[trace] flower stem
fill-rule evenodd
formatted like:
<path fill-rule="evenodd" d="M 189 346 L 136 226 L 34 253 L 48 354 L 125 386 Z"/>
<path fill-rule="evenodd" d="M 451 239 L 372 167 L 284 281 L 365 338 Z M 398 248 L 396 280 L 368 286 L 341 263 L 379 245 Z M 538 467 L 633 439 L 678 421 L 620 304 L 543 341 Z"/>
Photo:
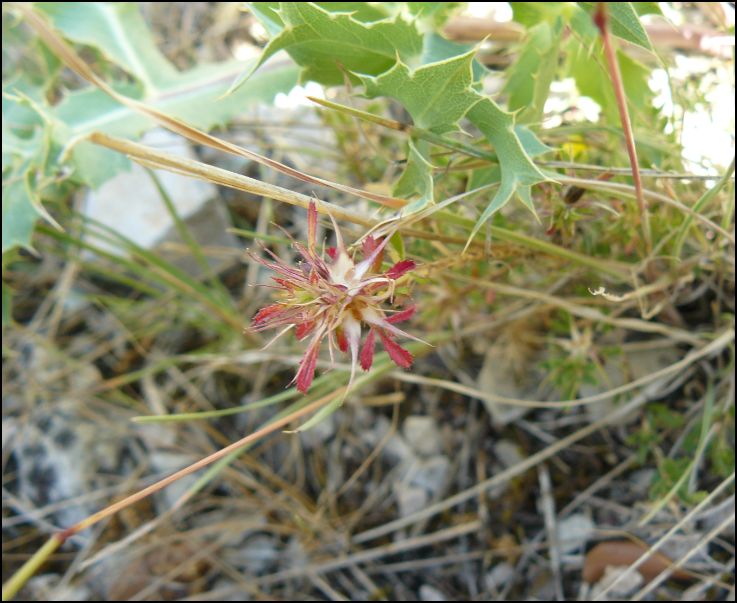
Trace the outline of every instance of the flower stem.
<path fill-rule="evenodd" d="M 648 255 L 652 250 L 652 241 L 647 204 L 644 197 L 642 184 L 633 132 L 627 106 L 625 93 L 613 42 L 609 34 L 608 23 L 607 7 L 605 2 L 598 2 L 596 10 L 593 16 L 593 20 L 600 32 L 606 59 L 610 74 L 622 125 L 627 150 L 629 157 L 643 232 L 643 236 Z"/>

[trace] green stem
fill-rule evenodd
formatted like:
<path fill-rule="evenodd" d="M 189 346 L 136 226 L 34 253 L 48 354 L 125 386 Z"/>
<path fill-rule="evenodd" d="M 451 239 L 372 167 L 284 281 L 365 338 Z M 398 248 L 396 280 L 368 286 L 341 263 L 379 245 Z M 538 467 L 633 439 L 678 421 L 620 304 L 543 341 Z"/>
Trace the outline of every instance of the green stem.
<path fill-rule="evenodd" d="M 735 159 L 734 156 L 729 167 L 718 182 L 710 189 L 700 197 L 693 207 L 693 211 L 697 213 L 719 193 L 729 181 L 735 170 Z M 674 246 L 674 250 L 673 255 L 676 259 L 680 259 L 682 249 L 686 236 L 694 218 L 692 214 L 688 214 L 678 232 Z"/>
<path fill-rule="evenodd" d="M 385 118 L 347 106 L 322 99 L 307 96 L 308 98 L 317 104 L 371 123 L 401 132 L 405 132 L 416 137 L 446 148 L 457 151 L 470 156 L 494 162 L 498 162 L 497 154 L 482 150 L 470 145 L 446 137 L 416 126 Z"/>
<path fill-rule="evenodd" d="M 8 601 L 14 598 L 18 592 L 23 586 L 38 570 L 58 548 L 65 540 L 63 533 L 56 533 L 22 565 L 3 586 L 2 593 L 2 601 Z"/>

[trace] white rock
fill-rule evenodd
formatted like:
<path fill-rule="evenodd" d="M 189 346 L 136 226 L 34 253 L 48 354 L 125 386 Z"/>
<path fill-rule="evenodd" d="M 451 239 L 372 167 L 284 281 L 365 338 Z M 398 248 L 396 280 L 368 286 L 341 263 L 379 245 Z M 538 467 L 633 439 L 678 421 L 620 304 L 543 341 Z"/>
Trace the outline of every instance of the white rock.
<path fill-rule="evenodd" d="M 633 593 L 642 585 L 644 580 L 642 576 L 639 572 L 635 571 L 629 573 L 628 577 L 621 581 L 608 593 L 608 598 L 602 600 L 615 600 Z M 601 579 L 593 587 L 591 591 L 591 600 L 595 599 L 616 580 L 630 568 L 627 566 L 607 566 Z"/>
<path fill-rule="evenodd" d="M 424 508 L 428 501 L 428 494 L 424 488 L 399 482 L 394 485 L 394 489 L 399 509 L 400 517 L 406 517 Z"/>
<path fill-rule="evenodd" d="M 147 171 L 137 164 L 133 164 L 131 171 L 120 173 L 87 195 L 82 212 L 85 216 L 107 226 L 144 249 L 153 249 L 167 240 L 179 240 L 174 221 L 167 209 L 156 186 Z M 235 237 L 226 231 L 230 224 L 224 209 L 216 200 L 217 188 L 208 182 L 162 170 L 156 170 L 155 174 L 174 205 L 178 215 L 189 227 L 194 237 L 200 244 L 233 247 L 238 246 Z M 148 132 L 142 139 L 143 143 L 169 153 L 190 159 L 197 159 L 189 144 L 181 137 L 160 128 Z M 86 233 L 85 238 L 104 250 L 123 256 L 127 255 L 126 248 Z M 197 266 L 189 252 L 182 256 L 172 254 L 172 260 L 181 266 L 196 272 Z"/>
<path fill-rule="evenodd" d="M 334 435 L 336 427 L 335 413 L 327 417 L 307 430 L 298 432 L 303 445 L 308 450 L 314 449 L 324 445 L 326 441 Z"/>
<path fill-rule="evenodd" d="M 395 434 L 388 439 L 388 440 L 383 452 L 392 461 L 397 462 L 402 465 L 409 465 L 414 461 L 415 455 L 412 449 L 407 443 L 405 439 L 399 434 Z"/>
<path fill-rule="evenodd" d="M 266 571 L 273 564 L 277 561 L 280 555 L 280 551 L 277 546 L 277 542 L 270 536 L 263 534 L 248 535 L 239 546 L 228 548 L 225 553 L 225 561 L 233 565 L 238 568 L 242 568 L 247 574 L 252 575 Z"/>
<path fill-rule="evenodd" d="M 428 459 L 420 460 L 412 465 L 407 474 L 405 479 L 413 486 L 421 487 L 432 497 L 439 493 L 447 482 L 450 470 L 450 462 L 445 456 L 437 455 Z"/>
<path fill-rule="evenodd" d="M 155 471 L 170 474 L 185 467 L 198 460 L 198 457 L 177 452 L 172 452 L 161 449 L 151 449 L 149 452 L 149 458 L 151 465 Z M 197 474 L 184 476 L 157 493 L 154 499 L 159 512 L 162 513 L 170 510 L 173 506 L 196 482 L 200 478 Z"/>
<path fill-rule="evenodd" d="M 675 348 L 666 348 L 658 350 L 643 350 L 631 351 L 626 354 L 608 359 L 604 364 L 603 369 L 607 376 L 597 384 L 583 384 L 579 389 L 580 397 L 586 397 L 596 395 L 647 375 L 653 374 L 678 360 L 679 355 Z M 612 413 L 617 407 L 617 401 L 612 399 L 605 399 L 600 402 L 585 405 L 585 410 L 591 422 L 595 422 Z M 613 425 L 627 425 L 637 413 L 634 412 L 615 421 Z"/>
<path fill-rule="evenodd" d="M 512 467 L 522 462 L 525 458 L 522 453 L 521 449 L 519 445 L 509 440 L 501 440 L 494 445 L 494 452 L 499 462 L 506 468 Z"/>
<path fill-rule="evenodd" d="M 434 418 L 429 416 L 420 416 L 414 415 L 406 418 L 403 425 L 403 434 L 406 441 L 418 455 L 425 456 L 431 456 L 440 453 L 442 446 L 440 431 Z"/>
<path fill-rule="evenodd" d="M 490 571 L 486 573 L 484 580 L 486 588 L 487 589 L 495 593 L 502 590 L 514 576 L 514 567 L 510 564 L 506 562 L 500 562 L 493 567 Z"/>
<path fill-rule="evenodd" d="M 419 590 L 419 597 L 421 601 L 447 601 L 447 599 L 443 593 L 436 588 L 427 584 L 423 584 Z"/>
<path fill-rule="evenodd" d="M 534 400 L 545 399 L 550 393 L 549 389 L 542 393 L 538 391 L 538 385 L 543 381 L 544 375 L 536 366 L 537 361 L 535 357 L 527 359 L 515 359 L 514 353 L 510 356 L 506 341 L 491 345 L 486 351 L 484 361 L 477 378 L 477 386 L 481 391 L 509 398 Z M 530 409 L 520 406 L 497 403 L 490 399 L 481 399 L 496 426 L 503 426 L 513 422 L 525 415 Z M 525 365 L 523 371 L 519 366 L 523 361 Z"/>
<path fill-rule="evenodd" d="M 582 548 L 593 535 L 595 528 L 594 522 L 587 515 L 581 514 L 575 514 L 559 521 L 557 528 L 558 547 L 561 553 L 571 553 Z"/>

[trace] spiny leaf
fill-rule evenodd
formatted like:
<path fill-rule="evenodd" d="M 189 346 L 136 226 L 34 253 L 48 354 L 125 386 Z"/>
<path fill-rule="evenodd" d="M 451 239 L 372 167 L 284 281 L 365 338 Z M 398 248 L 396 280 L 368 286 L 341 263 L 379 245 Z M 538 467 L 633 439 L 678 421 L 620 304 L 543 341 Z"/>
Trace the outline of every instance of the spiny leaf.
<path fill-rule="evenodd" d="M 10 324 L 12 317 L 12 292 L 9 286 L 4 282 L 2 282 L 2 326 L 4 327 Z"/>
<path fill-rule="evenodd" d="M 472 87 L 473 80 L 472 67 L 475 49 L 460 55 L 419 67 L 413 71 L 399 59 L 391 69 L 377 77 L 358 74 L 365 86 L 365 94 L 370 97 L 383 96 L 397 99 L 409 112 L 415 125 L 440 134 L 457 129 L 457 123 L 481 97 Z M 433 200 L 432 164 L 429 160 L 430 150 L 427 142 L 417 143 L 410 141 L 407 166 L 396 186 L 395 191 L 396 196 L 418 196 L 415 201 L 403 209 L 403 213 L 410 213 L 422 208 Z"/>
<path fill-rule="evenodd" d="M 420 65 L 426 65 L 438 62 L 465 54 L 475 49 L 476 45 L 465 44 L 452 41 L 446 39 L 434 32 L 429 32 L 424 36 L 422 53 L 420 59 Z M 472 63 L 472 68 L 474 87 L 479 87 L 481 78 L 489 72 L 478 60 L 474 59 Z"/>
<path fill-rule="evenodd" d="M 47 215 L 37 200 L 33 198 L 33 194 L 28 180 L 24 177 L 13 181 L 3 187 L 2 206 L 2 254 L 17 247 L 31 249 L 30 240 L 36 220 Z"/>
<path fill-rule="evenodd" d="M 620 120 L 616 101 L 599 40 L 595 40 L 589 43 L 572 38 L 567 43 L 566 53 L 569 63 L 569 71 L 574 78 L 577 88 L 581 94 L 590 97 L 600 105 L 608 122 L 619 125 Z M 634 122 L 642 122 L 643 118 L 649 119 L 653 108 L 652 103 L 653 94 L 648 85 L 650 70 L 624 53 L 618 51 L 617 56 L 628 103 Z"/>
<path fill-rule="evenodd" d="M 464 54 L 412 70 L 399 59 L 392 68 L 376 77 L 358 74 L 365 86 L 366 95 L 370 97 L 384 96 L 396 99 L 407 109 L 416 125 L 440 134 L 457 129 L 457 123 L 480 98 L 471 86 L 473 82 L 471 66 L 475 53 L 475 49 Z"/>
<path fill-rule="evenodd" d="M 409 140 L 408 145 L 409 153 L 405 170 L 396 184 L 393 192 L 395 196 L 406 198 L 418 197 L 416 200 L 403 208 L 401 213 L 411 213 L 433 202 L 433 189 L 432 164 L 428 161 L 429 151 L 429 144 L 424 141 L 415 141 Z"/>
<path fill-rule="evenodd" d="M 385 6 L 374 3 L 370 4 L 365 2 L 315 2 L 314 4 L 332 13 L 350 13 L 354 19 L 364 22 L 370 22 L 382 20 L 390 16 Z M 252 2 L 247 4 L 249 9 L 258 19 L 272 37 L 278 35 L 285 26 L 279 14 L 280 2 Z"/>
<path fill-rule="evenodd" d="M 485 98 L 468 111 L 468 118 L 485 136 L 493 146 L 499 159 L 501 171 L 501 182 L 496 194 L 478 220 L 468 241 L 475 236 L 481 227 L 493 214 L 504 206 L 516 192 L 527 207 L 535 213 L 530 196 L 530 186 L 548 179 L 533 163 L 525 151 L 514 129 L 514 122 L 512 114 L 502 111 L 491 99 Z"/>
<path fill-rule="evenodd" d="M 610 30 L 613 35 L 639 46 L 649 51 L 653 51 L 653 47 L 645 30 L 641 23 L 637 12 L 631 2 L 607 2 L 606 6 Z M 579 6 L 589 15 L 593 14 L 596 7 L 596 3 L 590 2 L 578 2 Z"/>
<path fill-rule="evenodd" d="M 240 61 L 201 65 L 180 73 L 158 52 L 135 6 L 125 7 L 80 3 L 72 14 L 64 4 L 51 3 L 43 7 L 64 35 L 81 42 L 95 45 L 108 52 L 109 57 L 142 81 L 143 91 L 135 85 L 112 85 L 127 97 L 138 99 L 172 117 L 178 118 L 204 130 L 221 125 L 253 103 L 270 101 L 278 93 L 290 89 L 296 83 L 297 69 L 292 66 L 277 66 L 258 75 L 249 87 L 225 98 L 221 98 L 229 83 L 242 68 Z M 53 108 L 42 102 L 37 103 L 36 109 L 51 126 L 55 143 L 63 148 L 73 142 L 70 157 L 79 180 L 96 187 L 129 165 L 128 161 L 115 153 L 101 150 L 86 142 L 76 142 L 95 130 L 116 136 L 136 137 L 156 124 L 153 120 L 111 98 L 99 88 L 87 88 L 70 93 Z M 113 37 L 108 49 L 106 45 L 105 31 Z"/>
<path fill-rule="evenodd" d="M 510 2 L 513 14 L 513 20 L 528 28 L 531 28 L 540 23 L 544 22 L 553 23 L 561 16 L 571 11 L 570 3 L 558 2 Z"/>
<path fill-rule="evenodd" d="M 28 125 L 34 129 L 29 137 L 18 136 L 11 128 L 11 124 L 3 120 L 2 139 L 3 194 L 2 203 L 2 255 L 18 246 L 31 250 L 31 237 L 36 220 L 40 217 L 47 219 L 53 226 L 58 226 L 41 204 L 31 183 L 36 178 L 43 180 L 47 179 L 47 171 L 55 168 L 49 165 L 49 154 L 51 142 L 49 129 L 35 109 L 36 101 L 22 94 L 8 95 L 4 98 L 7 107 L 16 106 L 25 106 L 37 119 L 36 123 L 29 121 Z"/>
<path fill-rule="evenodd" d="M 310 80 L 327 85 L 339 85 L 344 83 L 350 72 L 378 75 L 390 68 L 398 56 L 407 62 L 419 56 L 422 50 L 422 37 L 415 26 L 400 17 L 367 23 L 347 13 L 334 13 L 308 2 L 282 2 L 277 14 L 283 25 L 281 31 L 269 42 L 255 66 L 247 71 L 232 87 L 231 91 L 236 90 L 253 72 L 278 51 L 286 50 L 295 62 L 304 68 L 301 77 L 302 81 Z M 264 22 L 265 27 L 274 28 L 274 20 Z"/>
<path fill-rule="evenodd" d="M 554 23 L 542 22 L 529 29 L 518 58 L 508 71 L 505 89 L 509 96 L 508 105 L 510 110 L 521 110 L 517 117 L 518 121 L 529 123 L 539 122 L 542 118 L 545 102 L 558 65 L 560 39 L 563 27 L 561 18 Z"/>
<path fill-rule="evenodd" d="M 17 246 L 30 247 L 30 236 L 35 219 L 40 216 L 48 217 L 36 197 L 39 192 L 28 187 L 28 183 L 40 181 L 37 177 L 29 178 L 31 171 L 44 173 L 50 145 L 69 150 L 62 158 L 70 159 L 75 179 L 96 187 L 130 164 L 124 156 L 78 140 L 94 130 L 120 136 L 135 137 L 154 125 L 152 120 L 110 98 L 101 90 L 90 88 L 72 92 L 54 107 L 49 107 L 44 94 L 22 95 L 26 86 L 23 80 L 17 80 L 19 88 L 4 88 L 3 112 L 12 118 L 3 122 L 3 170 L 10 169 L 9 188 L 3 195 L 3 250 Z M 178 72 L 161 56 L 157 59 L 157 52 L 143 23 L 137 15 L 137 8 L 79 3 L 72 14 L 67 4 L 42 4 L 43 10 L 54 18 L 65 34 L 78 41 L 109 50 L 107 56 L 141 79 L 145 86 L 114 86 L 129 96 L 141 98 L 154 107 L 204 129 L 220 125 L 255 102 L 271 100 L 277 93 L 290 89 L 296 81 L 297 69 L 292 66 L 282 66 L 262 72 L 248 88 L 223 100 L 219 98 L 242 67 L 240 62 L 234 61 L 216 65 L 203 65 L 182 73 Z M 51 169 L 60 169 L 55 156 Z M 16 135 L 13 127 L 23 132 L 23 137 Z M 27 134 L 35 128 L 36 136 Z M 6 220 L 6 211 L 12 217 Z"/>
<path fill-rule="evenodd" d="M 407 2 L 406 4 L 411 15 L 416 18 L 429 20 L 435 27 L 439 27 L 449 19 L 454 11 L 461 7 L 465 3 L 459 2 Z"/>
<path fill-rule="evenodd" d="M 38 9 L 50 17 L 55 27 L 64 32 L 66 37 L 76 42 L 93 46 L 111 60 L 142 82 L 148 91 L 153 91 L 169 87 L 177 80 L 178 72 L 157 48 L 136 3 L 120 2 L 89 2 L 43 2 L 37 4 Z"/>

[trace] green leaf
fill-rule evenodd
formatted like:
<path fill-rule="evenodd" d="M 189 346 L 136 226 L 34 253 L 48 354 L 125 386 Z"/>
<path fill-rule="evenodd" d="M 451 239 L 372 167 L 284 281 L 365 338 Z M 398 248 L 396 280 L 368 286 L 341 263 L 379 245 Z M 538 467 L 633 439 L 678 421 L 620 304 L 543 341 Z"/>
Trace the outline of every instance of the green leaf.
<path fill-rule="evenodd" d="M 278 35 L 282 31 L 284 24 L 278 13 L 280 2 L 253 2 L 245 4 L 258 20 L 271 37 Z"/>
<path fill-rule="evenodd" d="M 223 124 L 256 102 L 270 102 L 277 93 L 291 89 L 296 82 L 297 68 L 283 65 L 265 71 L 253 79 L 251 85 L 235 94 L 222 98 L 229 84 L 242 68 L 242 63 L 234 60 L 218 64 L 205 64 L 179 73 L 157 50 L 134 4 L 82 4 L 73 7 L 63 3 L 45 3 L 43 8 L 64 35 L 76 41 L 93 45 L 142 81 L 144 90 L 135 85 L 112 85 L 121 93 L 140 100 L 199 129 L 207 130 Z M 96 187 L 130 165 L 128 160 L 119 154 L 101 149 L 81 140 L 93 131 L 100 131 L 111 135 L 135 138 L 155 125 L 149 118 L 119 103 L 97 88 L 89 87 L 68 94 L 55 107 L 49 107 L 41 98 L 33 107 L 51 127 L 54 143 L 60 147 L 66 147 L 72 143 L 70 158 L 78 180 Z"/>
<path fill-rule="evenodd" d="M 94 131 L 131 138 L 136 137 L 154 125 L 148 118 L 118 103 L 99 89 L 91 87 L 69 93 L 54 107 L 48 105 L 43 89 L 23 76 L 4 86 L 3 105 L 3 250 L 19 246 L 30 248 L 30 237 L 36 217 L 47 216 L 37 197 L 39 192 L 28 184 L 53 182 L 61 168 L 60 159 L 67 159 L 73 168 L 72 177 L 96 188 L 130 164 L 124 156 L 83 141 L 84 136 Z M 80 4 L 76 13 L 65 3 L 46 3 L 42 8 L 70 39 L 94 46 L 141 80 L 142 84 L 112 85 L 121 92 L 143 101 L 198 128 L 207 130 L 224 123 L 256 102 L 270 102 L 277 93 L 290 90 L 297 81 L 297 67 L 282 64 L 257 75 L 250 86 L 226 98 L 221 98 L 231 81 L 242 69 L 242 62 L 234 61 L 213 65 L 201 65 L 185 72 L 177 72 L 156 49 L 135 5 L 115 5 Z M 46 60 L 50 72 L 56 69 L 54 61 Z M 50 147 L 57 152 L 49 158 Z M 68 151 L 60 156 L 59 148 Z"/>
<path fill-rule="evenodd" d="M 576 39 L 570 39 L 566 51 L 569 62 L 569 72 L 573 77 L 580 93 L 593 99 L 602 107 L 603 113 L 609 123 L 619 125 L 620 121 L 617 104 L 600 41 L 596 40 L 591 47 Z M 652 102 L 653 94 L 648 84 L 651 70 L 624 53 L 618 51 L 617 56 L 624 87 L 633 122 L 649 123 L 652 118 L 653 106 Z"/>
<path fill-rule="evenodd" d="M 530 186 L 548 179 L 534 164 L 524 149 L 514 129 L 514 120 L 512 114 L 502 111 L 490 98 L 485 98 L 468 111 L 468 118 L 485 136 L 493 146 L 497 154 L 501 171 L 500 185 L 494 197 L 478 219 L 470 236 L 469 241 L 475 236 L 483 225 L 494 213 L 500 209 L 516 194 L 527 208 L 534 210 L 530 196 Z"/>
<path fill-rule="evenodd" d="M 327 85 L 339 85 L 344 83 L 350 72 L 378 75 L 391 67 L 398 58 L 408 61 L 419 56 L 422 51 L 422 37 L 415 26 L 400 17 L 367 23 L 350 14 L 329 12 L 314 3 L 304 2 L 283 2 L 277 14 L 283 24 L 281 31 L 269 42 L 255 66 L 247 71 L 233 86 L 231 90 L 237 89 L 252 73 L 277 52 L 283 50 L 287 51 L 295 62 L 303 67 L 301 81 L 311 80 Z M 274 20 L 263 21 L 265 27 L 274 28 Z"/>
<path fill-rule="evenodd" d="M 37 191 L 31 187 L 31 182 L 37 179 L 44 180 L 48 179 L 47 171 L 57 168 L 49 165 L 50 133 L 47 125 L 36 111 L 36 102 L 23 94 L 17 95 L 6 95 L 7 106 L 26 107 L 35 117 L 37 123 L 28 122 L 28 126 L 33 128 L 31 135 L 26 137 L 20 136 L 12 129 L 12 124 L 3 120 L 2 137 L 3 198 L 2 203 L 2 254 L 18 247 L 31 249 L 31 236 L 37 217 L 43 217 L 56 226 L 55 221 L 49 216 L 37 198 Z M 18 130 L 23 132 L 25 127 Z"/>
<path fill-rule="evenodd" d="M 321 408 L 309 419 L 295 430 L 297 432 L 304 432 L 312 428 L 326 419 L 340 408 L 342 405 L 344 398 L 343 396 L 337 396 L 330 401 L 327 405 Z"/>
<path fill-rule="evenodd" d="M 394 187 L 393 194 L 398 197 L 409 199 L 413 197 L 418 197 L 415 201 L 404 207 L 401 213 L 410 213 L 420 209 L 433 201 L 433 180 L 432 173 L 433 167 L 427 158 L 429 154 L 429 144 L 424 141 L 415 141 L 409 140 L 408 145 L 409 152 L 406 168 Z"/>
<path fill-rule="evenodd" d="M 518 121 L 524 123 L 535 123 L 541 121 L 546 100 L 557 69 L 559 56 L 559 47 L 563 26 L 561 18 L 554 23 L 542 22 L 530 28 L 517 60 L 507 71 L 507 79 L 504 90 L 509 96 L 508 108 L 513 111 L 519 110 L 517 117 Z"/>
<path fill-rule="evenodd" d="M 315 5 L 319 6 L 329 12 L 335 13 L 339 12 L 350 13 L 353 18 L 359 21 L 366 22 L 379 21 L 390 16 L 389 12 L 385 10 L 384 6 L 362 2 L 316 2 Z M 246 4 L 249 9 L 258 19 L 272 37 L 278 35 L 284 27 L 284 23 L 279 15 L 279 2 L 251 2 Z"/>
<path fill-rule="evenodd" d="M 30 241 L 36 220 L 46 214 L 39 204 L 34 198 L 29 184 L 26 178 L 16 179 L 3 187 L 2 204 L 2 254 L 17 247 L 22 247 L 26 249 L 31 249 Z"/>
<path fill-rule="evenodd" d="M 510 2 L 513 13 L 513 20 L 528 28 L 531 28 L 543 22 L 553 23 L 562 15 L 570 11 L 569 3 L 557 2 Z"/>
<path fill-rule="evenodd" d="M 142 82 L 147 91 L 152 91 L 167 88 L 177 80 L 178 74 L 176 69 L 157 48 L 149 29 L 143 19 L 136 3 L 124 2 L 42 2 L 35 5 L 49 17 L 56 28 L 63 32 L 68 39 L 94 47 L 110 60 L 118 65 Z"/>
<path fill-rule="evenodd" d="M 660 7 L 658 2 L 635 2 L 631 4 L 634 9 L 639 16 L 650 14 L 662 15 L 662 11 Z"/>
<path fill-rule="evenodd" d="M 416 126 L 440 134 L 457 129 L 458 122 L 481 97 L 472 87 L 473 81 L 472 65 L 475 53 L 473 49 L 464 54 L 419 67 L 413 70 L 398 60 L 391 69 L 377 77 L 359 75 L 365 86 L 365 94 L 370 97 L 384 96 L 398 100 L 410 114 Z M 407 166 L 394 191 L 395 195 L 405 197 L 417 197 L 415 201 L 403 209 L 403 213 L 413 212 L 433 201 L 433 180 L 429 146 L 426 142 L 418 143 L 410 141 Z"/>
<path fill-rule="evenodd" d="M 429 32 L 424 36 L 422 53 L 420 59 L 420 64 L 425 65 L 438 62 L 465 54 L 476 49 L 476 45 L 465 44 L 454 42 L 446 39 L 434 32 Z M 478 60 L 474 59 L 472 63 L 472 69 L 474 86 L 477 87 L 480 81 L 489 71 Z"/>
<path fill-rule="evenodd" d="M 615 36 L 639 46 L 650 51 L 654 51 L 646 32 L 640 21 L 638 14 L 631 2 L 607 2 L 606 5 L 610 31 Z M 578 3 L 588 15 L 592 15 L 596 7 L 596 3 L 590 2 L 580 2 Z"/>
<path fill-rule="evenodd" d="M 4 282 L 2 282 L 2 327 L 9 325 L 12 319 L 12 292 L 9 286 Z"/>
<path fill-rule="evenodd" d="M 473 82 L 471 65 L 476 50 L 472 50 L 464 54 L 442 61 L 422 66 L 412 70 L 399 59 L 392 68 L 376 77 L 358 74 L 365 86 L 365 92 L 368 97 L 386 96 L 398 100 L 409 112 L 415 125 L 440 134 L 457 129 L 457 123 L 481 97 L 470 87 Z"/>
<path fill-rule="evenodd" d="M 540 141 L 540 140 L 526 125 L 515 125 L 514 129 L 515 133 L 521 144 L 526 154 L 530 157 L 536 157 L 552 151 L 553 149 Z"/>
<path fill-rule="evenodd" d="M 415 18 L 428 20 L 436 28 L 441 26 L 451 17 L 453 13 L 463 5 L 463 2 L 406 2 L 410 14 Z"/>

